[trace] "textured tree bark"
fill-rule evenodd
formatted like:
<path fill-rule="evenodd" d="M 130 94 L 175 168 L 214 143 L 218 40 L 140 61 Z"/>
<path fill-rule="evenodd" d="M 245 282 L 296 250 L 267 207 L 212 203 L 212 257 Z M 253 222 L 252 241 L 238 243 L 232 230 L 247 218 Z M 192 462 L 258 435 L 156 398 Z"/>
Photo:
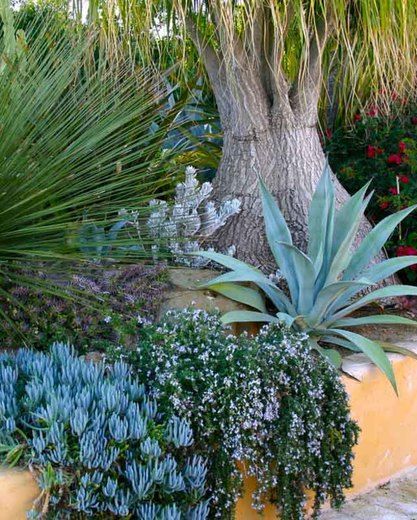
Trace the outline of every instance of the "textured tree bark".
<path fill-rule="evenodd" d="M 323 171 L 325 158 L 316 128 L 289 125 L 283 122 L 279 124 L 271 124 L 263 133 L 250 138 L 240 138 L 231 131 L 225 131 L 223 155 L 214 183 L 216 197 L 220 200 L 232 197 L 238 197 L 242 203 L 242 212 L 234 217 L 221 229 L 216 237 L 216 246 L 218 250 L 226 249 L 232 244 L 236 246 L 236 257 L 269 272 L 274 272 L 276 268 L 266 241 L 261 204 L 258 187 L 258 174 L 262 177 L 275 198 L 289 225 L 296 245 L 305 251 L 307 242 L 307 222 L 309 205 L 316 185 Z M 340 183 L 334 178 L 335 191 L 338 204 L 343 203 L 349 196 Z M 359 234 L 363 236 L 369 231 L 370 225 L 365 219 Z"/>
<path fill-rule="evenodd" d="M 231 218 L 215 237 L 217 250 L 225 250 L 232 245 L 236 245 L 236 257 L 261 268 L 266 272 L 274 272 L 276 268 L 265 237 L 261 203 L 258 190 L 258 174 L 263 178 L 282 210 L 292 233 L 294 243 L 304 251 L 307 241 L 307 222 L 309 205 L 317 183 L 323 171 L 325 159 L 317 130 L 319 97 L 321 81 L 321 52 L 333 26 L 331 20 L 321 20 L 310 38 L 308 57 L 304 73 L 300 74 L 298 81 L 290 82 L 281 68 L 278 42 L 271 35 L 268 28 L 271 21 L 267 11 L 259 9 L 252 35 L 254 44 L 252 50 L 248 53 L 242 40 L 235 38 L 233 45 L 233 60 L 225 60 L 222 51 L 205 41 L 191 17 L 186 20 L 188 31 L 201 55 L 215 96 L 224 134 L 223 155 L 214 183 L 215 198 L 219 201 L 237 196 L 243 204 L 240 214 Z M 335 177 L 334 180 L 337 203 L 342 204 L 349 196 Z M 364 218 L 358 235 L 359 241 L 372 227 Z M 222 20 L 215 17 L 221 42 Z"/>

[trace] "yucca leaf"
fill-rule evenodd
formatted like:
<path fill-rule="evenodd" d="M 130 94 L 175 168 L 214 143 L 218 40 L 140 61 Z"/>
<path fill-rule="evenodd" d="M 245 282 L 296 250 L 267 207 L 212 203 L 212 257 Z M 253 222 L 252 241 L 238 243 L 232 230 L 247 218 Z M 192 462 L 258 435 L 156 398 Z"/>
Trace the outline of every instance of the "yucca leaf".
<path fill-rule="evenodd" d="M 262 203 L 265 227 L 265 230 L 269 246 L 278 266 L 287 282 L 293 302 L 297 301 L 299 292 L 295 276 L 294 267 L 289 257 L 285 253 L 277 242 L 283 242 L 288 244 L 292 244 L 292 239 L 291 234 L 284 218 L 276 202 L 268 190 L 263 180 L 259 177 L 259 186 Z"/>
<path fill-rule="evenodd" d="M 373 315 L 355 318 L 346 318 L 338 320 L 334 322 L 329 322 L 329 326 L 333 328 L 334 327 L 340 328 L 341 327 L 351 327 L 367 325 L 378 324 L 392 324 L 396 325 L 417 326 L 417 321 L 412 319 L 400 316 L 388 314 L 383 314 L 379 315 Z"/>
<path fill-rule="evenodd" d="M 299 314 L 306 314 L 311 310 L 313 303 L 315 275 L 315 270 L 312 261 L 304 253 L 294 246 L 294 245 L 282 242 L 277 242 L 279 246 L 290 259 L 293 266 L 294 273 L 299 295 L 296 309 Z"/>
<path fill-rule="evenodd" d="M 335 321 L 349 315 L 354 311 L 370 303 L 381 299 L 402 296 L 417 296 L 417 287 L 406 285 L 391 285 L 377 290 L 362 297 L 350 305 L 342 309 L 334 314 L 331 319 Z"/>
<path fill-rule="evenodd" d="M 413 211 L 417 206 L 416 204 L 403 210 L 393 214 L 387 217 L 377 224 L 367 235 L 363 240 L 351 259 L 349 264 L 344 273 L 343 280 L 353 279 L 361 273 L 368 265 L 375 256 L 379 253 L 390 236 L 395 229 L 397 225 Z"/>
<path fill-rule="evenodd" d="M 266 312 L 265 302 L 261 294 L 257 290 L 234 283 L 218 283 L 210 286 L 210 290 L 214 291 L 229 298 L 254 308 L 262 312 Z"/>
<path fill-rule="evenodd" d="M 251 311 L 231 311 L 224 314 L 221 318 L 222 323 L 227 324 L 239 322 L 253 322 L 276 323 L 280 323 L 280 320 L 276 317 L 269 314 L 259 312 Z"/>
<path fill-rule="evenodd" d="M 363 336 L 350 331 L 346 331 L 341 329 L 329 329 L 329 333 L 338 335 L 350 341 L 354 344 L 386 375 L 397 395 L 398 395 L 398 392 L 394 372 L 391 364 L 386 354 L 382 348 L 378 343 Z"/>

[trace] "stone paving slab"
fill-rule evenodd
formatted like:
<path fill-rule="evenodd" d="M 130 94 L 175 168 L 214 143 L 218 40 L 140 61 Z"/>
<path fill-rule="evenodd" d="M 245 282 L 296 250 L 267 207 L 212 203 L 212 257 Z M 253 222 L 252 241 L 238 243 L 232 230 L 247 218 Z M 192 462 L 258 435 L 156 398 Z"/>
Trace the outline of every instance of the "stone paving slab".
<path fill-rule="evenodd" d="M 402 477 L 394 480 L 367 494 L 347 502 L 345 506 L 339 511 L 326 511 L 320 516 L 321 520 L 417 520 L 417 469 Z"/>

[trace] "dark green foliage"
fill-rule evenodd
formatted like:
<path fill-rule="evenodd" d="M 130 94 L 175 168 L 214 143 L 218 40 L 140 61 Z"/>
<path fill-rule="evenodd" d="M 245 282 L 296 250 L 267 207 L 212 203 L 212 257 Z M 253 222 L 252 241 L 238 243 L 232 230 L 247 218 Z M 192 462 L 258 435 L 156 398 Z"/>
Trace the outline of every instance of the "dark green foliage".
<path fill-rule="evenodd" d="M 374 108 L 362 115 L 357 115 L 355 125 L 348 127 L 342 127 L 327 135 L 326 146 L 332 168 L 348 191 L 352 194 L 372 178 L 371 188 L 375 190 L 375 195 L 370 202 L 368 217 L 373 222 L 378 222 L 387 215 L 417 203 L 417 107 L 411 104 L 396 111 L 393 101 L 393 112 L 389 118 L 380 116 L 378 110 Z M 389 256 L 417 255 L 417 218 L 412 213 L 393 234 L 387 245 Z M 401 273 L 406 280 L 413 283 L 417 282 L 417 265 L 413 265 Z"/>
<path fill-rule="evenodd" d="M 136 350 L 109 350 L 109 359 L 123 358 L 133 364 L 140 380 L 148 385 L 165 411 L 189 420 L 195 433 L 195 451 L 207 455 L 210 462 L 208 479 L 215 509 L 213 517 L 224 519 L 233 518 L 234 504 L 242 489 L 242 475 L 235 464 L 243 460 L 248 474 L 257 477 L 258 487 L 253 497 L 255 507 L 261 510 L 264 502 L 270 500 L 277 505 L 284 520 L 302 519 L 306 488 L 316 492 L 315 513 L 327 497 L 335 507 L 343 503 L 343 489 L 351 485 L 352 446 L 357 442 L 358 427 L 349 417 L 348 399 L 337 372 L 325 361 L 316 357 L 304 335 L 298 335 L 274 325 L 263 328 L 257 337 L 227 335 L 218 316 L 197 310 L 169 313 L 161 325 L 144 327 Z"/>

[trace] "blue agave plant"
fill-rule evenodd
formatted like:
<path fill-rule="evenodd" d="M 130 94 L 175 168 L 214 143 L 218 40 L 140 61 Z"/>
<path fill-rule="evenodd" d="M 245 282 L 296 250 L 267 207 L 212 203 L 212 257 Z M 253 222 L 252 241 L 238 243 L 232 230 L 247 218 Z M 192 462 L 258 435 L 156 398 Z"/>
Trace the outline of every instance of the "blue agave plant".
<path fill-rule="evenodd" d="M 107 368 L 102 364 L 93 364 L 76 357 L 68 345 L 56 344 L 52 347 L 50 355 L 23 349 L 14 354 L 0 354 L 0 445 L 9 463 L 16 463 L 21 459 L 40 470 L 39 485 L 51 495 L 50 507 L 57 507 L 64 515 L 78 512 L 105 518 L 122 517 L 129 515 L 146 520 L 204 520 L 209 514 L 209 503 L 206 499 L 206 463 L 201 457 L 192 455 L 193 433 L 188 423 L 174 416 L 168 421 L 163 421 L 158 413 L 156 402 L 148 397 L 144 387 L 132 376 L 129 366 L 121 362 Z M 37 511 L 32 511 L 31 518 L 37 518 Z"/>
<path fill-rule="evenodd" d="M 214 278 L 204 286 L 252 307 L 257 311 L 231 311 L 222 317 L 223 323 L 242 322 L 284 322 L 293 329 L 307 333 L 314 348 L 339 368 L 342 356 L 336 351 L 322 346 L 328 344 L 338 345 L 357 352 L 362 351 L 382 370 L 397 392 L 395 377 L 386 350 L 416 357 L 414 353 L 397 345 L 374 341 L 351 330 L 356 327 L 371 324 L 417 325 L 415 321 L 404 317 L 392 315 L 375 315 L 353 318 L 352 313 L 374 301 L 389 297 L 409 295 L 417 295 L 417 287 L 405 285 L 393 285 L 372 290 L 376 283 L 417 262 L 417 256 L 388 259 L 376 264 L 370 263 L 381 250 L 396 226 L 417 207 L 412 206 L 387 217 L 371 230 L 353 253 L 352 248 L 361 221 L 372 194 L 366 195 L 369 183 L 348 200 L 339 210 L 335 210 L 335 196 L 328 165 L 327 165 L 311 201 L 308 226 L 309 240 L 307 255 L 293 244 L 290 231 L 280 210 L 262 180 L 259 181 L 267 239 L 279 269 L 288 287 L 288 294 L 259 270 L 238 260 L 228 256 L 210 252 L 200 252 L 199 254 L 226 267 L 232 271 Z M 268 314 L 264 300 L 259 291 L 242 285 L 241 282 L 253 282 L 278 310 L 273 314 Z M 365 289 L 369 290 L 367 294 L 357 296 Z"/>

